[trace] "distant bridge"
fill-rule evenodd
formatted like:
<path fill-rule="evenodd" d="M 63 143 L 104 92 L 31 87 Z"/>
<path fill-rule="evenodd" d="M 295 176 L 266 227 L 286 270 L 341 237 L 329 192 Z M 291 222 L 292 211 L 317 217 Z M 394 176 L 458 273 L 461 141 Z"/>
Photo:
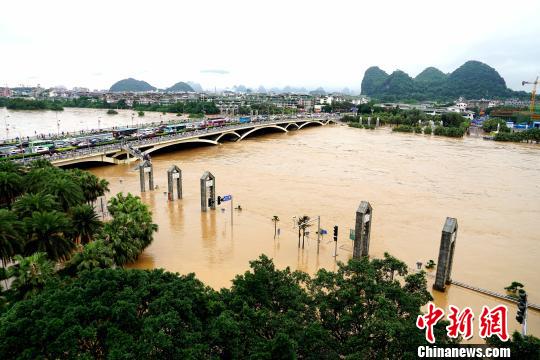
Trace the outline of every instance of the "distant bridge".
<path fill-rule="evenodd" d="M 307 126 L 324 126 L 330 123 L 337 123 L 337 120 L 330 118 L 290 118 L 277 120 L 260 121 L 243 124 L 230 125 L 200 130 L 188 131 L 177 134 L 167 135 L 121 143 L 91 147 L 86 149 L 80 149 L 49 155 L 44 155 L 40 157 L 32 157 L 26 160 L 31 161 L 41 158 L 47 159 L 54 165 L 59 167 L 85 163 L 97 162 L 115 164 L 124 164 L 139 160 L 155 151 L 180 144 L 203 143 L 218 145 L 222 141 L 226 140 L 240 141 L 264 129 L 274 129 L 284 132 L 292 130 L 299 130 Z"/>

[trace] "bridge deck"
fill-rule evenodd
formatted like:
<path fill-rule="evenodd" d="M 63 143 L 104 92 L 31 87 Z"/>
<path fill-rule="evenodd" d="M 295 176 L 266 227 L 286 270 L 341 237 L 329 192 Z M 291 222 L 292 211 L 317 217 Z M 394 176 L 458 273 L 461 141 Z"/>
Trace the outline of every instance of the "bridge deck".
<path fill-rule="evenodd" d="M 240 136 L 239 141 L 259 128 L 278 128 L 286 132 L 289 125 L 294 124 L 297 130 L 308 124 L 316 123 L 322 125 L 326 125 L 331 122 L 338 122 L 332 118 L 296 118 L 294 119 L 287 119 L 260 121 L 243 124 L 238 124 L 200 130 L 196 130 L 170 135 L 158 136 L 158 137 L 129 141 L 127 144 L 121 142 L 113 144 L 85 148 L 49 155 L 35 156 L 25 159 L 19 159 L 14 161 L 26 163 L 41 158 L 48 159 L 53 164 L 57 166 L 71 165 L 83 162 L 102 162 L 115 164 L 129 162 L 126 160 L 119 160 L 115 156 L 125 153 L 133 154 L 133 150 L 144 148 L 143 155 L 151 152 L 159 148 L 186 142 L 206 142 L 214 144 L 219 144 L 217 141 L 210 138 L 217 135 L 216 139 L 227 133 L 235 133 Z M 129 161 L 135 161 L 142 157 L 129 158 Z M 125 150 L 128 143 L 131 149 Z M 247 130 L 241 134 L 238 132 Z"/>

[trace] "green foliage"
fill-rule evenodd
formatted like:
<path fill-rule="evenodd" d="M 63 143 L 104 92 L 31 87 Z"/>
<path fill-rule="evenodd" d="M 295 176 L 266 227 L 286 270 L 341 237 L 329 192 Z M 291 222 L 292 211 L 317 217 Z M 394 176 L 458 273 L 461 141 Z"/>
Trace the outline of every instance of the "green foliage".
<path fill-rule="evenodd" d="M 414 358 L 418 345 L 427 345 L 423 332 L 416 328 L 415 321 L 422 306 L 431 300 L 424 272 L 407 275 L 407 265 L 386 253 L 384 259 L 370 260 L 366 258 L 339 263 L 337 273 L 322 269 L 313 277 L 298 271 L 280 270 L 264 255 L 249 264 L 251 269 L 233 280 L 231 288 L 217 292 L 205 286 L 191 275 L 181 276 L 160 270 L 144 271 L 140 270 L 106 269 L 101 254 L 106 258 L 109 247 L 103 242 L 97 241 L 88 245 L 68 263 L 67 269 L 80 267 L 76 277 L 47 282 L 47 270 L 33 275 L 38 281 L 19 281 L 30 286 L 20 293 L 30 294 L 26 300 L 11 303 L 8 310 L 0 315 L 0 358 L 180 358 L 267 359 Z M 436 326 L 437 343 L 441 344 L 457 342 L 445 337 L 444 321 Z"/>
<path fill-rule="evenodd" d="M 0 171 L 0 206 L 6 206 L 10 207 L 16 196 L 22 193 L 23 189 L 22 184 L 22 177 L 15 172 Z"/>
<path fill-rule="evenodd" d="M 72 224 L 68 216 L 64 213 L 55 211 L 49 212 L 34 212 L 31 217 L 27 217 L 23 221 L 27 238 L 24 247 L 24 254 L 30 255 L 39 252 L 44 252 L 53 261 L 63 260 L 68 259 L 75 247 L 75 243 L 71 240 Z"/>
<path fill-rule="evenodd" d="M 101 269 L 105 269 L 114 267 L 114 254 L 112 248 L 106 244 L 101 240 L 98 240 L 91 242 L 84 246 L 81 252 L 77 252 L 65 265 L 64 273 L 75 275 L 86 270 Z"/>
<path fill-rule="evenodd" d="M 119 114 L 117 113 L 119 112 L 113 109 L 108 109 L 110 110 L 107 110 L 106 114 L 111 115 Z"/>
<path fill-rule="evenodd" d="M 84 200 L 88 203 L 92 203 L 109 191 L 108 187 L 109 183 L 106 179 L 100 179 L 92 173 L 78 169 L 71 169 L 68 173 L 76 183 L 80 186 L 83 193 Z"/>
<path fill-rule="evenodd" d="M 434 135 L 441 136 L 460 138 L 464 136 L 465 131 L 466 130 L 460 127 L 450 127 L 436 126 L 434 130 Z"/>
<path fill-rule="evenodd" d="M 144 111 L 138 111 L 138 116 L 141 117 L 145 116 L 145 115 Z"/>
<path fill-rule="evenodd" d="M 414 130 L 413 126 L 407 125 L 398 125 L 394 127 L 393 126 L 392 131 L 397 132 L 401 132 L 410 133 L 414 131 Z"/>
<path fill-rule="evenodd" d="M 431 126 L 426 126 L 424 129 L 424 134 L 427 135 L 431 135 L 433 131 Z"/>
<path fill-rule="evenodd" d="M 486 339 L 486 343 L 490 346 L 500 348 L 510 348 L 512 358 L 519 359 L 540 359 L 540 339 L 535 337 L 531 335 L 526 336 L 522 336 L 519 332 L 515 331 L 512 336 L 511 340 L 504 342 L 497 337 L 498 336 L 493 336 Z"/>
<path fill-rule="evenodd" d="M 482 128 L 485 132 L 489 132 L 496 131 L 499 125 L 499 131 L 502 132 L 510 132 L 510 130 L 507 126 L 505 120 L 497 118 L 490 118 L 492 119 L 485 120 L 482 124 Z"/>
<path fill-rule="evenodd" d="M 435 268 L 436 264 L 433 259 L 430 259 L 425 266 L 427 270 L 428 269 L 432 269 Z"/>
<path fill-rule="evenodd" d="M 86 204 L 74 206 L 70 210 L 71 222 L 73 227 L 72 234 L 74 240 L 83 244 L 89 243 L 102 227 L 102 224 L 92 206 Z"/>
<path fill-rule="evenodd" d="M 444 127 L 458 127 L 462 125 L 466 120 L 463 116 L 458 113 L 454 112 L 449 112 L 441 115 L 441 119 Z"/>
<path fill-rule="evenodd" d="M 210 351 L 205 332 L 211 318 L 214 293 L 191 275 L 181 277 L 161 270 L 146 271 L 134 270 L 97 270 L 82 272 L 80 277 L 60 287 L 50 287 L 40 295 L 18 303 L 4 315 L 0 323 L 0 357 L 5 359 L 18 357 L 31 358 L 95 358 L 182 359 L 200 359 L 209 357 Z"/>
<path fill-rule="evenodd" d="M 43 193 L 54 195 L 64 211 L 67 211 L 70 207 L 82 204 L 85 200 L 83 191 L 80 185 L 66 174 L 64 173 L 61 175 L 59 174 L 55 177 L 48 179 L 43 179 Z"/>
<path fill-rule="evenodd" d="M 15 110 L 52 110 L 59 111 L 63 110 L 61 103 L 53 101 L 47 100 L 36 100 L 20 98 L 13 98 L 11 99 L 7 99 L 5 105 L 8 109 Z"/>
<path fill-rule="evenodd" d="M 139 197 L 134 196 L 130 193 L 126 196 L 122 193 L 120 193 L 110 199 L 108 209 L 113 219 L 105 224 L 101 235 L 105 243 L 109 245 L 113 251 L 115 264 L 122 266 L 128 263 L 135 261 L 140 254 L 153 240 L 153 235 L 157 230 L 157 225 L 153 223 L 151 213 L 146 205 L 142 203 Z"/>
<path fill-rule="evenodd" d="M 12 300 L 27 299 L 37 294 L 44 288 L 47 283 L 54 281 L 54 265 L 51 261 L 47 259 L 47 254 L 41 252 L 37 252 L 27 257 L 16 255 L 14 259 L 16 263 L 8 269 L 8 277 L 12 277 L 13 279 L 8 295 Z"/>
<path fill-rule="evenodd" d="M 13 212 L 5 209 L 0 209 L 0 260 L 3 266 L 8 262 L 12 260 L 16 254 L 20 253 L 22 249 L 22 225 Z"/>
<path fill-rule="evenodd" d="M 58 211 L 62 209 L 56 200 L 56 197 L 52 195 L 39 192 L 40 193 L 27 193 L 17 198 L 13 205 L 13 210 L 19 219 L 23 219 L 27 217 L 31 217 L 34 212 L 43 212 Z"/>
<path fill-rule="evenodd" d="M 540 142 L 540 129 L 535 128 L 524 131 L 509 133 L 504 133 L 500 132 L 494 136 L 494 141 L 503 141 L 520 142 L 527 141 L 536 142 L 536 143 Z"/>

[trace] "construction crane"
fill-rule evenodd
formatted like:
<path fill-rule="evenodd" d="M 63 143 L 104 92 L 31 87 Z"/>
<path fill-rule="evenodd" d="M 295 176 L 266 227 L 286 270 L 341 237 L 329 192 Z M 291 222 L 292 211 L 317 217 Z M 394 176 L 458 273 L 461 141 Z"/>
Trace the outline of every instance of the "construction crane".
<path fill-rule="evenodd" d="M 523 86 L 527 84 L 533 85 L 533 88 L 531 94 L 530 109 L 531 119 L 540 119 L 540 114 L 535 114 L 535 99 L 537 86 L 539 83 L 539 77 L 537 76 L 536 80 L 533 82 L 526 81 L 522 81 L 522 86 Z"/>

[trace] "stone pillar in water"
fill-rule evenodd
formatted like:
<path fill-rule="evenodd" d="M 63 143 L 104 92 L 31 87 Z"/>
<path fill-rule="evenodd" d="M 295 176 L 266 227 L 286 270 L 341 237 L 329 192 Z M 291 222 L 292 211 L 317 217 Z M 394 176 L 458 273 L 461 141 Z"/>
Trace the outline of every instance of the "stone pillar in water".
<path fill-rule="evenodd" d="M 206 212 L 209 207 L 215 211 L 216 205 L 215 177 L 209 171 L 205 171 L 200 179 L 201 201 L 201 211 Z"/>
<path fill-rule="evenodd" d="M 168 200 L 173 202 L 174 198 L 174 186 L 176 182 L 177 199 L 182 199 L 182 174 L 181 170 L 178 166 L 174 165 L 167 170 L 168 190 Z"/>
<path fill-rule="evenodd" d="M 447 217 L 442 232 L 437 266 L 436 277 L 433 287 L 436 290 L 444 292 L 446 285 L 451 284 L 451 273 L 458 227 L 457 220 L 454 218 Z"/>
<path fill-rule="evenodd" d="M 370 236 L 372 217 L 372 207 L 368 201 L 362 201 L 359 206 L 356 212 L 355 233 L 355 237 L 353 247 L 353 258 L 359 258 L 363 256 L 369 256 L 369 248 Z"/>
<path fill-rule="evenodd" d="M 152 164 L 149 160 L 145 160 L 139 164 L 140 182 L 140 184 L 141 192 L 145 192 L 145 179 L 146 175 L 144 174 L 148 173 L 149 185 L 149 189 L 150 191 L 154 190 L 153 173 L 153 168 Z"/>

